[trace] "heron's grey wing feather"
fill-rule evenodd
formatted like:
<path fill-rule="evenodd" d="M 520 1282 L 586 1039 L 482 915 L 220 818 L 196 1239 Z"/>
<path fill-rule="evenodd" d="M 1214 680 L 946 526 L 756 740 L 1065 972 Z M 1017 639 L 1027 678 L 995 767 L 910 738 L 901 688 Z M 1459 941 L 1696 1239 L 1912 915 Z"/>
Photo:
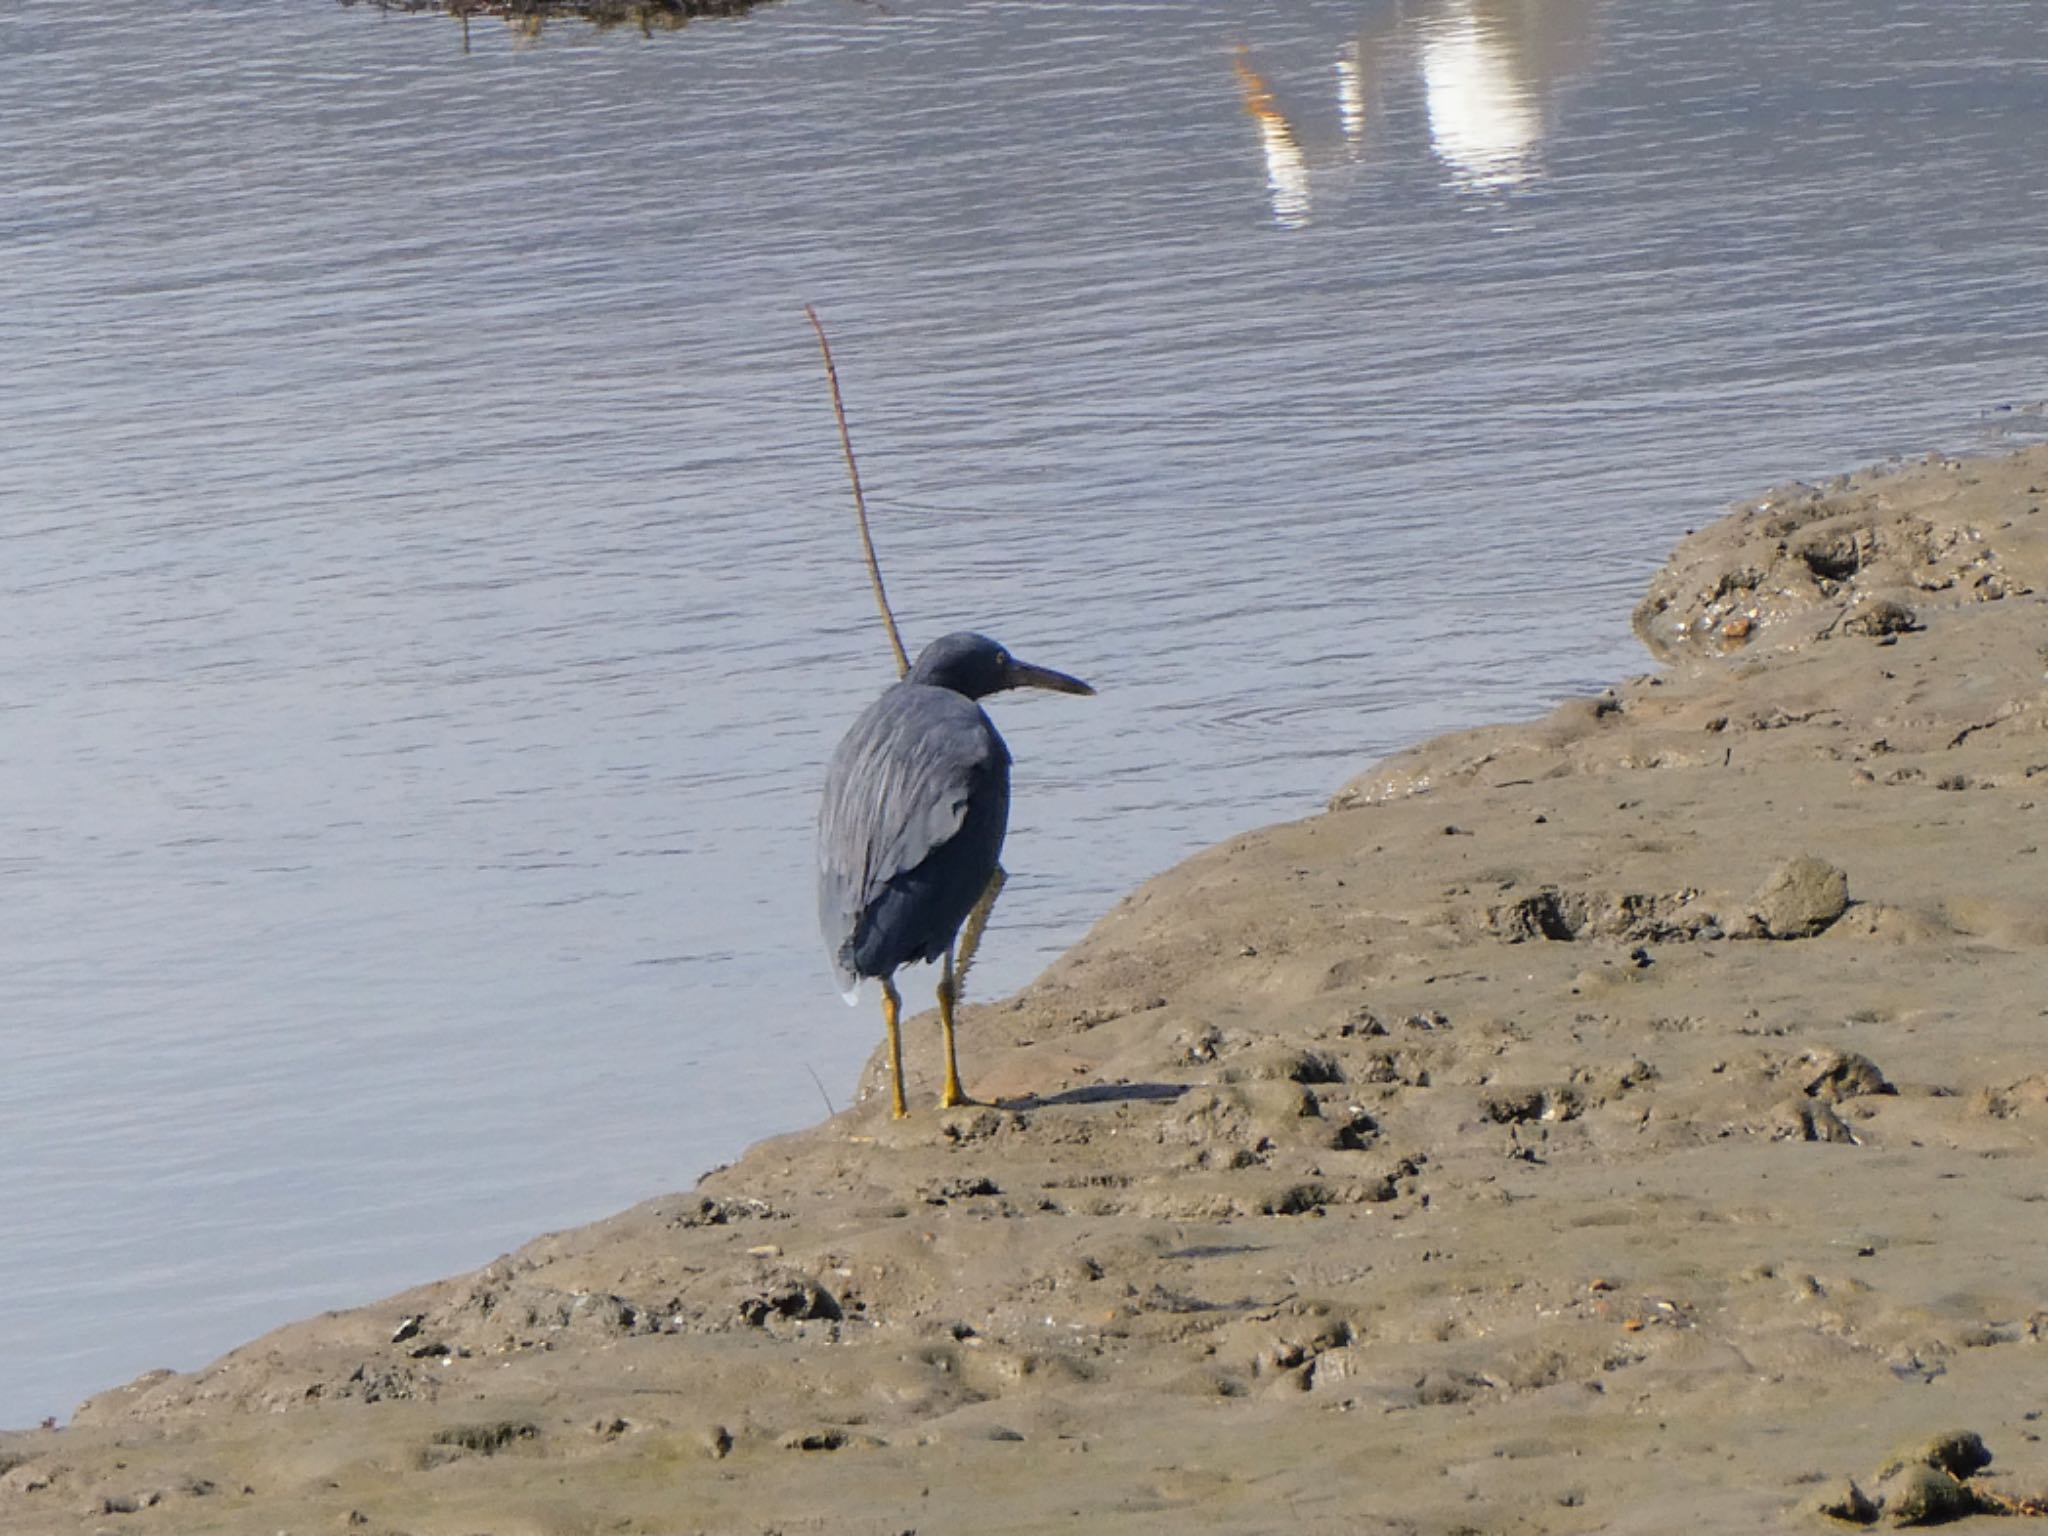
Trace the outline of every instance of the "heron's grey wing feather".
<path fill-rule="evenodd" d="M 856 722 L 833 755 L 818 829 L 820 927 L 843 986 L 857 983 L 842 954 L 863 913 L 879 900 L 892 882 L 918 868 L 937 849 L 961 833 L 977 790 L 998 781 L 1006 813 L 1008 753 L 977 704 L 947 690 L 902 683 L 886 691 Z"/>

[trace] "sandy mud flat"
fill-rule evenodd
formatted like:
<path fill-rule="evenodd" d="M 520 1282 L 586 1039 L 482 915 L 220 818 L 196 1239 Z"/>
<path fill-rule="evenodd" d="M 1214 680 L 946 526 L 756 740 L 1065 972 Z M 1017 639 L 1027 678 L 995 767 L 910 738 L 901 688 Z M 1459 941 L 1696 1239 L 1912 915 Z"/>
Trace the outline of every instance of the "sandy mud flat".
<path fill-rule="evenodd" d="M 933 1022 L 908 1030 L 919 1107 L 892 1123 L 872 1064 L 857 1107 L 604 1223 L 541 1238 L 479 1271 L 277 1331 L 190 1375 L 155 1374 L 90 1400 L 66 1429 L 0 1435 L 0 1532 L 479 1532 L 1765 1531 L 1948 1518 L 2012 1531 L 2048 1488 L 2048 650 L 2048 448 L 1983 462 L 1936 459 L 1768 493 L 1681 543 L 1635 616 L 1660 669 L 1531 722 L 1440 738 L 1371 768 L 1314 818 L 1233 838 L 1137 890 L 1026 993 L 964 1014 L 967 1085 L 1001 1106 L 938 1112 Z"/>

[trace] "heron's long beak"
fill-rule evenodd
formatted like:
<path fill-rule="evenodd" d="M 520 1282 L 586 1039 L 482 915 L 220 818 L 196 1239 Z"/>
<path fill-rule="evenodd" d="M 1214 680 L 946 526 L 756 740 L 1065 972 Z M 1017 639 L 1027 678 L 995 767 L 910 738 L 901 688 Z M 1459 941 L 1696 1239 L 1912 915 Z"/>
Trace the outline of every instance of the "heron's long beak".
<path fill-rule="evenodd" d="M 1068 674 L 1018 661 L 1013 659 L 1008 672 L 1008 686 L 1012 688 L 1031 687 L 1071 694 L 1091 696 L 1096 692 L 1089 684 Z"/>

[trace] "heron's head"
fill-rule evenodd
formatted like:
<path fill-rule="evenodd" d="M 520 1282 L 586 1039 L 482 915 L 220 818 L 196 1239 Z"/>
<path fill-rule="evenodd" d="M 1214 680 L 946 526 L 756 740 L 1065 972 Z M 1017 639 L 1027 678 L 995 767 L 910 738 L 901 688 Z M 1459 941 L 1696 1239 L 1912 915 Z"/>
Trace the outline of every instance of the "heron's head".
<path fill-rule="evenodd" d="M 1091 685 L 1061 672 L 1017 661 L 1004 647 L 986 636 L 964 631 L 945 635 L 924 647 L 905 680 L 945 688 L 977 700 L 1005 689 L 1033 687 L 1081 695 L 1093 695 Z"/>

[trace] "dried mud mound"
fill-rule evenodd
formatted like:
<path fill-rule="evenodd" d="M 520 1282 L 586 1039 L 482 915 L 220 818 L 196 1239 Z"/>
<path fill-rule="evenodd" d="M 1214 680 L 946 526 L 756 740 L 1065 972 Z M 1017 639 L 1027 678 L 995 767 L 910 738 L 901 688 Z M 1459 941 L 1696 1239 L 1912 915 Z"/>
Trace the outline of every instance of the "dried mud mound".
<path fill-rule="evenodd" d="M 1776 489 L 1681 543 L 1634 613 L 1635 631 L 1656 656 L 1666 661 L 1692 650 L 1723 654 L 1756 645 L 1790 645 L 1830 638 L 1908 633 L 1917 626 L 1917 608 L 2034 595 L 2048 587 L 2048 573 L 2023 499 L 2041 500 L 2038 462 L 2014 475 L 2016 461 L 1967 461 L 1936 456 L 1908 469 L 1872 470 L 1837 478 L 1823 489 L 1797 482 Z M 2003 481 L 1993 498 L 1981 494 L 1987 474 Z"/>

